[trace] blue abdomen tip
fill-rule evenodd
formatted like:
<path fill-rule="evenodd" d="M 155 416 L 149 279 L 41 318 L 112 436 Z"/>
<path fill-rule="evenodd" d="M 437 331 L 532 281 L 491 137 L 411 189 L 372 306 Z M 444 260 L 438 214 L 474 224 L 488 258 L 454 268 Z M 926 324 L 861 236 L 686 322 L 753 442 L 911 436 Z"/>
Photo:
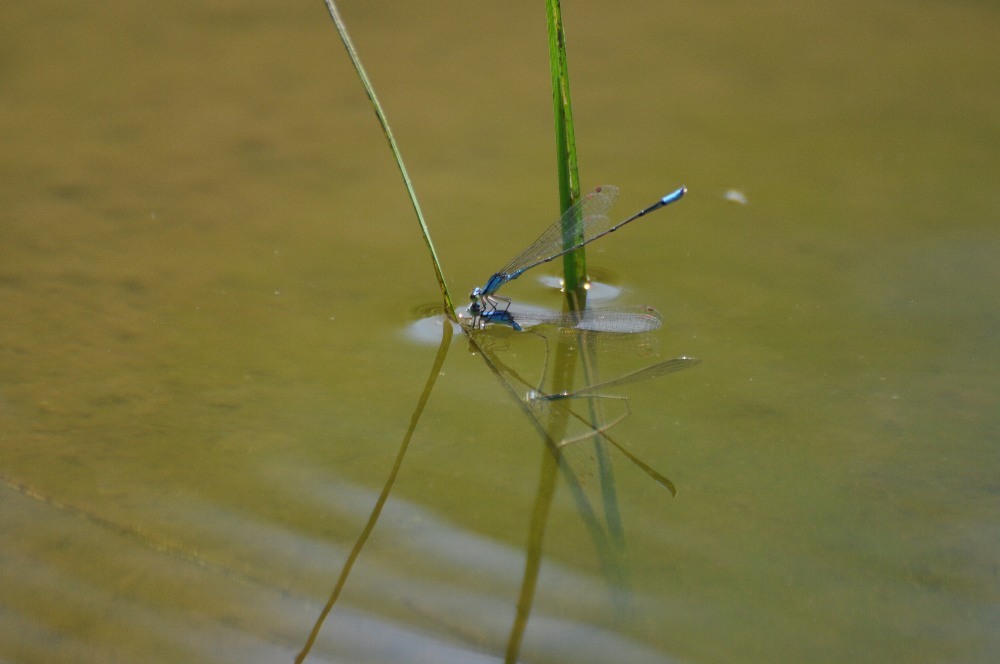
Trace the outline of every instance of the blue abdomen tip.
<path fill-rule="evenodd" d="M 665 196 L 661 199 L 661 203 L 666 204 L 671 203 L 681 198 L 687 191 L 687 187 L 681 187 L 675 191 Z"/>

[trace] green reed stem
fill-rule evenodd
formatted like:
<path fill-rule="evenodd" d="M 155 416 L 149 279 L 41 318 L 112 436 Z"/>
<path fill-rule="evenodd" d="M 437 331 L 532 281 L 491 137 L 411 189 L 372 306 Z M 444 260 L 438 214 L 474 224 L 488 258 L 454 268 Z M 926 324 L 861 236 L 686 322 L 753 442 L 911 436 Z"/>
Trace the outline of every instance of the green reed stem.
<path fill-rule="evenodd" d="M 446 312 L 453 320 L 457 319 L 441 266 L 413 186 L 387 119 L 350 38 L 345 25 L 336 7 L 334 0 L 324 0 L 330 15 L 334 23 L 378 119 L 400 172 L 416 215 L 426 245 L 429 251 L 439 286 L 443 296 Z"/>
<path fill-rule="evenodd" d="M 557 165 L 561 210 L 568 210 L 580 196 L 580 188 L 575 141 L 575 134 L 571 104 L 565 40 L 559 0 L 547 0 L 546 7 L 556 135 Z M 586 303 L 584 285 L 587 279 L 585 251 L 581 248 L 563 256 L 564 281 L 568 307 L 572 310 L 584 309 Z M 581 219 L 565 219 L 563 230 L 563 240 L 566 247 L 579 243 L 583 238 Z"/>

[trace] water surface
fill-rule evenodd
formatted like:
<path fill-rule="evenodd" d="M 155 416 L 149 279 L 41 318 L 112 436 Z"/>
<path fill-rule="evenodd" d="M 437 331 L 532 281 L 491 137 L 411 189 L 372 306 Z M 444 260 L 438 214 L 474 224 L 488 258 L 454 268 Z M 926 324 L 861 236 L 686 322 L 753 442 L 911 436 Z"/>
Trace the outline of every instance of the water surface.
<path fill-rule="evenodd" d="M 985 3 L 707 4 L 609 8 L 601 3 L 565 7 L 583 184 L 619 184 L 622 217 L 684 183 L 685 200 L 592 246 L 591 271 L 621 289 L 620 304 L 654 304 L 665 314 L 664 328 L 642 346 L 609 345 L 597 357 L 605 379 L 682 353 L 704 359 L 697 368 L 626 389 L 632 414 L 612 431 L 616 439 L 676 484 L 676 498 L 612 449 L 618 517 L 582 512 L 570 480 L 559 474 L 545 529 L 537 591 L 520 650 L 522 661 L 994 661 L 1000 654 L 998 415 L 1000 86 L 994 71 L 1000 15 Z M 95 8 L 66 3 L 7 9 L 3 26 L 0 282 L 1 657 L 11 661 L 291 661 L 303 645 L 382 489 L 435 357 L 404 332 L 440 296 L 395 168 L 321 3 L 181 3 Z M 308 661 L 497 661 L 504 658 L 515 617 L 547 447 L 503 384 L 459 334 L 452 344 L 384 509 Z M 342 8 L 405 153 L 457 302 L 557 217 L 543 9 L 396 3 Z M 499 332 L 486 347 L 532 382 L 543 370 L 546 348 L 538 337 Z M 520 302 L 557 307 L 540 270 L 504 288 Z M 581 452 L 570 460 L 584 496 L 601 505 L 598 461 Z"/>

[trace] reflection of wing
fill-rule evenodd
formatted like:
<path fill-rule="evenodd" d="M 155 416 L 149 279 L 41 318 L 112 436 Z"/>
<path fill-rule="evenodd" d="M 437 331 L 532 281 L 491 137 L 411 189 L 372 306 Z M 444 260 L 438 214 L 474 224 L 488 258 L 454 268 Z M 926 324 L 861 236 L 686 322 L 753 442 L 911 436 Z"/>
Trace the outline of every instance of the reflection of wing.
<path fill-rule="evenodd" d="M 699 364 L 702 360 L 682 356 L 646 367 L 623 375 L 613 379 L 605 381 L 571 392 L 567 392 L 551 395 L 536 395 L 536 399 L 555 400 L 586 396 L 594 396 L 597 391 L 638 381 L 657 377 L 685 369 Z"/>

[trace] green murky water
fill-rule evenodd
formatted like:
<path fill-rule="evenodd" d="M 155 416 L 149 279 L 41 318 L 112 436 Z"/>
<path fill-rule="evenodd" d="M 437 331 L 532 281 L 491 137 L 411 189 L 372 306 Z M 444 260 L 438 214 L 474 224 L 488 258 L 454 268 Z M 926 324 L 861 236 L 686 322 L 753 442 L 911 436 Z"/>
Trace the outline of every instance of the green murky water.
<path fill-rule="evenodd" d="M 583 183 L 621 185 L 623 216 L 682 183 L 691 189 L 684 201 L 592 247 L 592 271 L 623 290 L 618 304 L 652 303 L 664 313 L 664 327 L 644 344 L 603 347 L 598 357 L 605 378 L 684 353 L 705 361 L 689 371 L 625 389 L 632 415 L 613 429 L 615 439 L 676 484 L 675 498 L 612 449 L 618 520 L 600 510 L 600 471 L 586 453 L 573 455 L 581 493 L 560 474 L 548 514 L 537 586 L 519 655 L 523 661 L 993 661 L 1000 657 L 1000 463 L 1000 267 L 999 13 L 987 3 L 711 3 L 615 8 L 577 2 L 565 7 Z M 414 342 L 405 331 L 439 296 L 395 168 L 321 3 L 210 3 L 9 7 L 2 26 L 0 201 L 0 542 L 0 659 L 7 661 L 291 661 L 303 646 L 379 496 L 435 358 L 434 346 Z M 307 661 L 498 661 L 509 651 L 546 447 L 516 402 L 459 334 L 452 344 L 383 511 Z M 342 8 L 407 157 L 457 302 L 557 216 L 543 9 L 398 3 Z M 545 345 L 537 336 L 497 333 L 487 345 L 496 357 L 534 381 L 543 368 Z M 542 268 L 504 289 L 517 300 L 551 305 L 557 300 L 536 282 Z M 597 506 L 593 519 L 580 509 L 579 494 Z"/>

